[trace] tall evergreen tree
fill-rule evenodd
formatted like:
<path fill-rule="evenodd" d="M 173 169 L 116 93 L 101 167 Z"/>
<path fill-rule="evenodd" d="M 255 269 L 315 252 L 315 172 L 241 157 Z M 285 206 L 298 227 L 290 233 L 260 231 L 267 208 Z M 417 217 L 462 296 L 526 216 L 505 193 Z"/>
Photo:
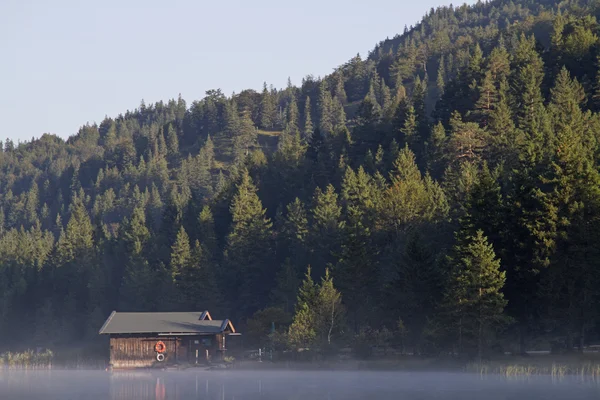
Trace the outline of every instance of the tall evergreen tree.
<path fill-rule="evenodd" d="M 232 227 L 228 236 L 225 251 L 225 261 L 226 275 L 231 286 L 230 297 L 236 310 L 241 315 L 249 316 L 268 300 L 270 291 L 273 286 L 273 273 L 270 260 L 272 254 L 271 233 L 272 223 L 266 216 L 266 211 L 257 195 L 257 190 L 252 181 L 247 170 L 243 170 L 231 204 Z"/>
<path fill-rule="evenodd" d="M 505 272 L 500 271 L 500 263 L 482 231 L 478 230 L 475 234 L 459 234 L 458 242 L 454 248 L 451 260 L 453 268 L 447 290 L 444 296 L 444 303 L 452 328 L 456 333 L 458 350 L 460 353 L 474 349 L 480 360 L 492 337 L 493 328 L 505 322 L 503 312 L 507 303 L 501 291 L 505 282 Z"/>
<path fill-rule="evenodd" d="M 304 138 L 307 142 L 311 141 L 314 131 L 314 129 L 311 114 L 311 108 L 310 97 L 307 96 L 305 101 L 304 116 L 305 119 L 304 124 L 304 128 L 303 130 Z"/>
<path fill-rule="evenodd" d="M 273 129 L 275 123 L 277 110 L 275 102 L 271 93 L 268 89 L 265 81 L 261 97 L 260 110 L 260 126 L 264 129 Z"/>
<path fill-rule="evenodd" d="M 331 93 L 325 80 L 323 80 L 319 88 L 319 100 L 318 104 L 320 116 L 320 122 L 319 127 L 320 131 L 324 134 L 331 133 L 334 127 L 334 118 L 333 101 L 331 95 Z"/>

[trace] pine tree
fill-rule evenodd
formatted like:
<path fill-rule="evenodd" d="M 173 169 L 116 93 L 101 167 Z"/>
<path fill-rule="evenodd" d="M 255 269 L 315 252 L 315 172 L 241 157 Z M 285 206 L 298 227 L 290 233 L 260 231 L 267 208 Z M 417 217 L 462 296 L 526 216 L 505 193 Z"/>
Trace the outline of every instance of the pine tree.
<path fill-rule="evenodd" d="M 331 254 L 336 252 L 339 245 L 339 241 L 340 229 L 343 225 L 341 219 L 341 207 L 338 203 L 338 195 L 332 185 L 328 185 L 324 192 L 319 188 L 315 189 L 312 201 L 311 212 L 311 224 L 310 235 L 311 246 L 315 247 L 314 256 L 314 262 L 311 264 L 316 268 L 317 276 L 322 276 L 327 265 L 333 261 Z"/>
<path fill-rule="evenodd" d="M 155 153 L 155 156 L 159 156 L 166 157 L 168 154 L 167 142 L 166 142 L 163 130 L 162 128 L 159 132 L 158 137 L 157 144 L 158 152 Z"/>
<path fill-rule="evenodd" d="M 152 293 L 154 280 L 154 275 L 149 265 L 146 255 L 148 249 L 147 247 L 150 235 L 146 225 L 145 215 L 141 207 L 136 207 L 133 212 L 131 219 L 124 221 L 121 235 L 124 247 L 123 252 L 125 260 L 125 268 L 123 273 L 123 277 L 119 291 L 119 306 L 123 309 L 131 311 L 140 311 L 152 309 L 154 305 Z"/>
<path fill-rule="evenodd" d="M 249 111 L 244 111 L 240 119 L 239 126 L 239 130 L 234 138 L 234 155 L 237 162 L 241 161 L 249 155 L 252 147 L 256 146 L 257 137 L 257 133 Z"/>
<path fill-rule="evenodd" d="M 596 60 L 596 70 L 597 70 L 594 82 L 594 90 L 593 97 L 594 106 L 596 111 L 600 109 L 600 54 L 598 54 Z"/>
<path fill-rule="evenodd" d="M 428 155 L 427 160 L 428 169 L 434 177 L 440 177 L 443 171 L 446 141 L 447 141 L 446 131 L 442 123 L 440 122 L 433 127 L 427 146 Z"/>
<path fill-rule="evenodd" d="M 519 103 L 517 109 L 518 126 L 527 136 L 536 149 L 533 152 L 539 152 L 542 145 L 543 137 L 542 125 L 543 115 L 543 100 L 541 90 L 541 86 L 544 75 L 544 66 L 541 58 L 535 49 L 535 40 L 533 36 L 528 40 L 523 33 L 520 39 L 514 56 L 513 63 L 516 70 L 513 86 L 516 90 L 515 97 Z"/>
<path fill-rule="evenodd" d="M 392 105 L 392 98 L 390 89 L 385 82 L 385 81 L 382 77 L 381 80 L 381 104 L 383 111 L 384 115 L 388 115 L 391 109 L 392 110 L 393 110 Z"/>
<path fill-rule="evenodd" d="M 367 95 L 360 105 L 355 118 L 356 127 L 353 131 L 353 137 L 356 141 L 355 152 L 365 154 L 368 149 L 374 149 L 381 140 L 382 132 L 379 128 L 381 119 L 381 110 L 375 99 L 371 96 Z"/>
<path fill-rule="evenodd" d="M 451 127 L 451 131 L 449 136 L 447 148 L 449 160 L 450 163 L 461 163 L 466 161 L 471 162 L 479 160 L 485 147 L 485 132 L 480 128 L 478 124 L 469 122 L 463 122 L 462 118 L 459 113 L 455 112 L 452 116 L 450 123 Z"/>
<path fill-rule="evenodd" d="M 438 98 L 441 98 L 444 94 L 446 82 L 446 74 L 444 60 L 444 56 L 442 55 L 439 61 L 438 69 L 437 72 L 436 85 L 438 94 Z"/>
<path fill-rule="evenodd" d="M 346 115 L 342 104 L 336 99 L 332 100 L 333 129 L 338 130 L 345 127 L 346 121 Z"/>
<path fill-rule="evenodd" d="M 238 110 L 236 101 L 233 98 L 227 105 L 225 115 L 225 131 L 227 135 L 231 138 L 235 138 L 237 136 L 240 129 L 240 122 Z"/>
<path fill-rule="evenodd" d="M 424 333 L 428 320 L 433 317 L 440 298 L 440 294 L 443 289 L 443 281 L 441 272 L 433 251 L 428 245 L 425 238 L 418 231 L 409 233 L 409 237 L 398 242 L 398 250 L 394 249 L 392 254 L 394 270 L 389 281 L 384 289 L 385 297 L 384 304 L 392 312 L 387 315 L 394 322 L 401 320 L 403 324 L 404 334 L 407 340 L 402 345 L 411 344 L 416 354 L 423 350 L 421 344 L 424 340 Z"/>
<path fill-rule="evenodd" d="M 283 264 L 277 272 L 276 279 L 276 285 L 271 296 L 274 304 L 281 306 L 286 313 L 290 313 L 294 310 L 295 299 L 299 284 L 298 274 L 295 265 L 290 258 L 286 258 Z"/>
<path fill-rule="evenodd" d="M 383 171 L 385 154 L 382 145 L 380 144 L 377 149 L 377 151 L 375 155 L 375 165 L 377 170 L 382 171 Z"/>
<path fill-rule="evenodd" d="M 311 114 L 311 108 L 310 97 L 307 96 L 305 102 L 304 115 L 305 119 L 303 132 L 305 141 L 310 143 L 314 132 L 313 124 Z"/>
<path fill-rule="evenodd" d="M 491 71 L 487 71 L 481 83 L 478 88 L 478 99 L 475 105 L 476 115 L 477 113 L 477 120 L 482 128 L 489 127 L 491 115 L 498 103 L 497 92 L 493 79 Z"/>
<path fill-rule="evenodd" d="M 343 324 L 344 310 L 341 295 L 333 285 L 333 280 L 327 269 L 320 285 L 313 283 L 310 266 L 299 291 L 294 318 L 288 333 L 289 341 L 297 348 L 304 348 L 316 345 L 323 350 L 325 346 L 330 346 L 335 335 L 339 333 Z"/>
<path fill-rule="evenodd" d="M 576 79 L 572 80 L 568 71 L 563 67 L 556 80 L 555 85 L 551 90 L 551 103 L 549 107 L 549 111 L 554 117 L 554 143 L 549 143 L 556 152 L 559 159 L 567 163 L 580 161 L 591 156 L 591 154 L 586 154 L 592 143 L 586 143 L 586 139 L 585 132 L 589 116 L 583 113 L 581 107 L 585 102 L 586 98 L 584 89 Z"/>
<path fill-rule="evenodd" d="M 379 201 L 382 196 L 382 192 L 370 175 L 366 173 L 361 166 L 356 173 L 348 167 L 344 176 L 342 187 L 341 197 L 344 204 L 344 210 L 346 217 L 346 223 L 342 231 L 341 248 L 334 271 L 338 280 L 340 289 L 344 294 L 348 306 L 354 310 L 352 321 L 356 330 L 362 325 L 368 325 L 371 321 L 371 314 L 368 310 L 374 307 L 373 293 L 376 293 L 378 263 L 373 254 L 377 254 L 372 233 L 374 229 L 375 211 L 379 206 Z"/>
<path fill-rule="evenodd" d="M 346 92 L 344 86 L 344 81 L 343 76 L 341 72 L 339 72 L 335 74 L 335 82 L 333 96 L 339 103 L 343 105 L 347 103 L 347 99 Z"/>
<path fill-rule="evenodd" d="M 308 237 L 309 230 L 308 229 L 308 220 L 304 204 L 302 202 L 299 198 L 297 198 L 285 208 L 287 211 L 284 224 L 284 232 L 289 243 L 290 251 L 296 261 L 302 256 L 301 252 Z"/>
<path fill-rule="evenodd" d="M 203 308 L 213 310 L 214 313 L 222 312 L 223 308 L 223 300 L 216 280 L 214 266 L 205 256 L 202 245 L 197 240 L 194 245 L 190 250 L 190 255 L 188 260 L 181 266 L 179 277 L 177 284 L 179 303 L 185 306 L 195 310 Z"/>
<path fill-rule="evenodd" d="M 212 259 L 217 256 L 217 235 L 216 237 L 214 218 L 212 212 L 209 206 L 205 204 L 198 216 L 198 235 L 203 248 L 204 253 L 208 259 Z"/>
<path fill-rule="evenodd" d="M 82 199 L 79 197 L 75 197 L 71 206 L 71 216 L 67 224 L 66 230 L 57 245 L 57 252 L 59 259 L 58 264 L 65 264 L 78 260 L 81 262 L 89 262 L 91 257 L 94 245 L 93 234 L 93 227 Z"/>
<path fill-rule="evenodd" d="M 428 183 L 422 176 L 416 164 L 414 153 L 406 146 L 400 153 L 394 165 L 396 169 L 390 174 L 391 184 L 385 191 L 380 207 L 381 224 L 396 234 L 408 229 L 411 225 L 424 220 L 438 220 L 443 218 L 447 212 L 445 196 L 437 183 L 433 182 Z"/>
<path fill-rule="evenodd" d="M 409 106 L 404 117 L 404 124 L 400 127 L 400 132 L 402 135 L 400 142 L 406 144 L 413 149 L 417 147 L 420 140 L 418 132 L 418 124 L 415 109 L 413 106 Z"/>
<path fill-rule="evenodd" d="M 183 270 L 190 262 L 191 256 L 191 252 L 189 238 L 183 226 L 181 226 L 178 232 L 174 242 L 171 247 L 170 268 L 172 278 L 174 282 L 179 280 Z"/>
<path fill-rule="evenodd" d="M 332 132 L 334 127 L 333 101 L 329 89 L 325 80 L 324 79 L 321 83 L 319 90 L 319 101 L 318 105 L 320 114 L 320 121 L 319 128 L 322 134 L 327 134 Z"/>
<path fill-rule="evenodd" d="M 167 132 L 167 147 L 168 155 L 171 157 L 175 157 L 179 156 L 179 141 L 177 135 L 177 133 L 174 128 L 172 124 L 169 124 Z"/>
<path fill-rule="evenodd" d="M 289 328 L 288 336 L 290 343 L 298 349 L 310 347 L 313 343 L 317 334 L 316 327 L 315 308 L 317 307 L 318 287 L 314 282 L 311 275 L 311 269 L 309 265 L 302 284 L 299 289 L 298 294 L 293 321 Z"/>
<path fill-rule="evenodd" d="M 453 328 L 457 331 L 458 351 L 462 352 L 470 348 L 475 348 L 480 360 L 485 349 L 489 344 L 491 329 L 503 323 L 506 319 L 503 312 L 507 304 L 502 291 L 506 279 L 505 272 L 500 271 L 500 263 L 482 231 L 478 230 L 474 235 L 464 232 L 459 233 L 458 240 L 451 257 L 452 272 L 444 298 L 444 304 Z"/>
<path fill-rule="evenodd" d="M 491 160 L 498 163 L 502 161 L 506 162 L 508 166 L 515 164 L 519 149 L 522 145 L 519 133 L 516 130 L 510 105 L 508 86 L 508 81 L 504 78 L 500 83 L 498 94 L 498 101 L 495 107 L 489 115 L 489 125 L 491 152 L 492 153 Z"/>
<path fill-rule="evenodd" d="M 286 127 L 290 133 L 294 134 L 299 132 L 299 113 L 295 95 L 292 93 L 290 98 L 290 102 L 288 103 L 286 111 L 287 119 L 287 125 Z"/>
<path fill-rule="evenodd" d="M 214 144 L 212 140 L 210 135 L 208 135 L 205 143 L 203 148 L 205 152 L 207 166 L 209 170 L 213 168 L 214 166 L 215 152 L 214 148 Z"/>
<path fill-rule="evenodd" d="M 232 226 L 228 237 L 225 251 L 226 275 L 231 283 L 230 296 L 236 309 L 243 315 L 250 315 L 266 302 L 273 284 L 273 276 L 270 259 L 271 255 L 271 233 L 272 223 L 265 215 L 266 211 L 256 193 L 257 189 L 252 182 L 247 170 L 243 170 L 230 207 L 232 219 Z"/>
<path fill-rule="evenodd" d="M 260 124 L 263 129 L 273 129 L 275 123 L 276 117 L 276 105 L 273 96 L 267 87 L 267 83 L 265 81 L 261 97 L 260 110 Z"/>

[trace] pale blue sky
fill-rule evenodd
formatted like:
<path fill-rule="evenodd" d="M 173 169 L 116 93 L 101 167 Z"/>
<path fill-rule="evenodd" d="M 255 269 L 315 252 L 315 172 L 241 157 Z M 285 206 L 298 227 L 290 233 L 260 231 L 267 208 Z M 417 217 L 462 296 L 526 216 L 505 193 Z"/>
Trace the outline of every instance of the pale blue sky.
<path fill-rule="evenodd" d="M 248 88 L 261 89 L 263 81 L 284 88 L 288 75 L 296 85 L 307 75 L 324 76 L 359 52 L 364 56 L 380 41 L 402 31 L 405 24 L 416 24 L 431 7 L 450 4 L 449 0 L 394 1 L 390 0 L 305 0 L 293 2 L 283 0 L 99 0 L 0 0 L 0 83 L 0 119 L 2 123 L 0 138 L 27 140 L 47 132 L 67 137 L 75 133 L 82 124 L 101 121 L 105 115 L 113 116 L 137 107 L 143 98 L 147 103 L 174 98 L 180 93 L 189 102 L 202 98 L 207 89 L 221 88 L 226 94 Z"/>

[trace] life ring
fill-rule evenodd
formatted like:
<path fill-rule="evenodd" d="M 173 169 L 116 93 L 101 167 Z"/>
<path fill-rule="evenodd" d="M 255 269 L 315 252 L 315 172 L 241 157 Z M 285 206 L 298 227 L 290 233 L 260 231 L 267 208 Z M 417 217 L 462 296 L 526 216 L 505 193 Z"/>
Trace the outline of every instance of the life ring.
<path fill-rule="evenodd" d="M 156 357 L 157 361 L 159 362 L 163 362 L 165 359 L 165 355 L 161 353 L 158 353 Z"/>
<path fill-rule="evenodd" d="M 166 346 L 164 342 L 160 341 L 156 343 L 154 348 L 156 352 L 160 354 L 165 352 L 166 350 Z"/>

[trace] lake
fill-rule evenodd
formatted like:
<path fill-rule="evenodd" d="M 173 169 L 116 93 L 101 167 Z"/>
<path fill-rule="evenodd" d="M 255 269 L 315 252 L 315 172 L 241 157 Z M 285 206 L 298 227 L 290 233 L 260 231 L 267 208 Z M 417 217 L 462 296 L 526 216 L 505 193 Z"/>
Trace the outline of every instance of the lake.
<path fill-rule="evenodd" d="M 600 384 L 571 377 L 557 380 L 547 377 L 538 377 L 526 379 L 509 379 L 501 377 L 454 373 L 410 373 L 402 372 L 280 371 L 152 371 L 118 372 L 90 371 L 0 371 L 0 400 L 186 400 L 191 399 L 214 400 L 338 400 L 423 400 L 434 399 L 455 400 L 482 399 L 486 400 L 595 399 L 600 397 Z"/>

